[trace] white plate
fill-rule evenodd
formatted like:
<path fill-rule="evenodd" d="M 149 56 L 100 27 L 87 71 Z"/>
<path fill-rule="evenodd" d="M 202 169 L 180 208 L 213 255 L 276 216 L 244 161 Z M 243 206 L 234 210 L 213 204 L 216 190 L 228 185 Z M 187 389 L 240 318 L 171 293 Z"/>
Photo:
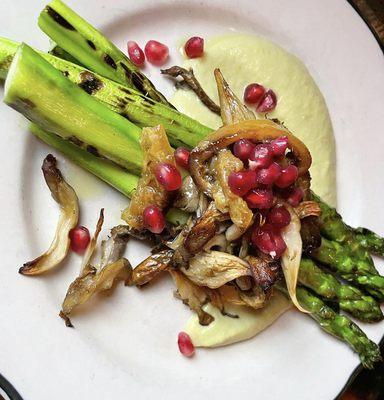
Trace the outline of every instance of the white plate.
<path fill-rule="evenodd" d="M 1 104 L 0 109 L 2 153 L 0 213 L 1 221 L 0 243 L 3 260 L 0 270 L 0 349 L 1 371 L 14 383 L 25 399 L 121 399 L 132 398 L 185 399 L 249 397 L 268 399 L 331 399 L 337 394 L 358 362 L 358 358 L 343 344 L 322 333 L 312 320 L 295 312 L 288 313 L 269 329 L 253 340 L 217 350 L 200 350 L 192 360 L 180 357 L 176 344 L 176 337 L 190 313 L 180 302 L 173 299 L 171 283 L 166 279 L 142 291 L 121 287 L 108 299 L 101 298 L 79 311 L 73 319 L 76 329 L 67 329 L 57 315 L 67 287 L 77 272 L 80 260 L 74 254 L 58 272 L 39 278 L 25 278 L 16 273 L 20 264 L 44 251 L 52 236 L 57 217 L 57 209 L 46 188 L 39 167 L 49 149 L 27 134 L 25 121 L 14 111 Z M 147 39 L 155 38 L 167 43 L 173 51 L 170 63 L 181 63 L 177 49 L 183 38 L 196 33 L 205 37 L 234 30 L 252 32 L 268 37 L 300 57 L 307 65 L 324 94 L 330 110 L 337 140 L 339 209 L 349 223 L 369 227 L 383 233 L 382 199 L 384 195 L 382 173 L 384 169 L 382 121 L 384 106 L 384 63 L 382 53 L 367 27 L 345 0 L 237 1 L 204 0 L 186 1 L 68 0 L 69 4 L 104 31 L 124 49 L 128 38 L 136 39 L 143 45 Z M 93 228 L 100 207 L 106 207 L 107 228 L 118 222 L 120 210 L 127 204 L 123 197 L 59 157 L 61 168 L 80 195 L 83 224 Z M 47 47 L 47 41 L 36 26 L 36 19 L 45 2 L 40 0 L 0 0 L 0 35 L 28 42 L 43 49 Z M 158 86 L 169 95 L 172 89 L 153 67 L 148 72 Z M 362 327 L 377 342 L 384 332 L 383 323 Z M 130 256 L 133 263 L 142 259 L 148 250 L 142 246 L 130 245 Z"/>

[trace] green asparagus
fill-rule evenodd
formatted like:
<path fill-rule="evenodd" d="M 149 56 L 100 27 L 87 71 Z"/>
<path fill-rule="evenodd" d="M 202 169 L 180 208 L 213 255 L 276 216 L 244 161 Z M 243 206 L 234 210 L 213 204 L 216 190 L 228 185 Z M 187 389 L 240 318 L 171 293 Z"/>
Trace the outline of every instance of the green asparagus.
<path fill-rule="evenodd" d="M 130 197 L 135 189 L 139 178 L 111 162 L 107 160 L 97 157 L 72 143 L 52 133 L 43 130 L 35 124 L 31 124 L 30 129 L 33 134 L 51 147 L 57 150 L 81 167 L 90 172 L 105 182 L 119 191 L 126 196 Z"/>
<path fill-rule="evenodd" d="M 362 256 L 365 251 L 365 257 L 369 257 L 370 252 L 384 257 L 384 239 L 375 233 L 365 228 L 353 228 L 344 223 L 341 216 L 337 212 L 336 210 L 325 203 L 320 197 L 313 193 L 312 192 L 312 197 L 320 205 L 322 213 L 319 219 L 322 234 L 329 239 L 345 244 L 347 246 L 353 246 L 356 252 L 357 250 Z"/>
<path fill-rule="evenodd" d="M 334 276 L 329 273 L 325 272 L 321 269 L 310 259 L 304 258 L 301 261 L 299 273 L 299 280 L 300 284 L 311 289 L 324 299 L 333 301 L 338 303 L 341 310 L 348 312 L 353 316 L 365 322 L 376 322 L 383 319 L 383 314 L 377 302 L 370 296 L 365 295 L 356 287 L 346 284 L 340 283 Z"/>
<path fill-rule="evenodd" d="M 356 239 L 362 247 L 366 249 L 373 254 L 379 255 L 380 256 L 384 256 L 384 238 L 378 235 L 367 228 L 363 228 L 359 228 L 353 229 Z"/>
<path fill-rule="evenodd" d="M 337 313 L 329 307 L 320 299 L 302 287 L 297 287 L 297 296 L 298 300 L 303 307 L 308 310 L 312 318 L 316 320 L 324 331 L 338 338 L 348 344 L 359 356 L 364 367 L 373 369 L 374 363 L 381 360 L 380 349 L 375 343 L 368 339 L 364 332 L 346 316 Z"/>
<path fill-rule="evenodd" d="M 171 108 L 147 98 L 137 91 L 122 85 L 96 74 L 77 65 L 52 55 L 39 52 L 42 57 L 57 69 L 61 71 L 66 77 L 96 99 L 108 106 L 111 110 L 123 116 L 132 122 L 142 127 L 162 124 L 166 130 L 172 145 L 176 147 L 181 145 L 194 147 L 212 130 L 191 118 Z M 11 60 L 16 52 L 19 44 L 6 39 L 0 38 L 0 75 L 5 76 L 10 64 L 5 60 Z M 4 61 L 4 67 L 1 66 Z"/>
<path fill-rule="evenodd" d="M 54 0 L 43 10 L 39 17 L 39 27 L 56 43 L 63 49 L 91 70 L 120 83 L 136 89 L 153 100 L 170 105 L 164 96 L 156 90 L 154 86 L 146 76 L 130 61 L 128 57 L 124 54 L 99 31 L 74 12 L 60 0 Z"/>
<path fill-rule="evenodd" d="M 341 277 L 349 282 L 353 282 L 365 289 L 372 295 L 381 301 L 384 300 L 384 277 L 377 274 L 377 272 L 372 272 L 372 267 L 371 263 L 364 259 L 360 259 L 351 248 L 335 241 L 331 241 L 322 237 L 321 246 L 311 252 L 311 258 L 327 266 L 336 272 Z"/>
<path fill-rule="evenodd" d="M 23 44 L 19 48 L 11 65 L 5 84 L 5 103 L 11 106 L 44 129 L 77 143 L 85 143 L 88 151 L 101 155 L 137 174 L 141 173 L 142 157 L 142 152 L 139 144 L 140 128 L 114 112 L 84 92 L 71 82 L 27 45 Z"/>

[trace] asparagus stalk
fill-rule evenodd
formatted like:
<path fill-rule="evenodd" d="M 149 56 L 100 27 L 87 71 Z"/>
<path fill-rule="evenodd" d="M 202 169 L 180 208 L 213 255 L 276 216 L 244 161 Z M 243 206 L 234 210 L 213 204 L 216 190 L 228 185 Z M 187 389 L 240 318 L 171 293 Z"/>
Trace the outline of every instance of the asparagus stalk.
<path fill-rule="evenodd" d="M 56 43 L 63 49 L 91 70 L 120 83 L 136 89 L 145 95 L 154 100 L 170 106 L 165 97 L 159 92 L 155 88 L 149 79 L 130 61 L 128 57 L 124 54 L 99 31 L 73 11 L 60 0 L 54 0 L 43 10 L 39 17 L 38 23 L 40 28 Z"/>
<path fill-rule="evenodd" d="M 107 160 L 97 157 L 72 143 L 52 133 L 45 131 L 35 124 L 31 124 L 30 129 L 33 134 L 51 147 L 59 151 L 75 163 L 96 176 L 128 197 L 130 197 L 135 189 L 139 178 L 136 175 L 132 174 L 113 163 Z"/>
<path fill-rule="evenodd" d="M 341 216 L 337 212 L 336 210 L 325 203 L 320 197 L 313 193 L 312 194 L 313 199 L 320 205 L 322 213 L 319 220 L 322 234 L 329 239 L 351 246 L 362 255 L 365 253 L 365 257 L 369 257 L 369 253 L 378 254 L 376 255 L 384 256 L 384 239 L 375 233 L 365 228 L 353 228 L 344 223 Z"/>
<path fill-rule="evenodd" d="M 380 256 L 384 256 L 384 238 L 378 235 L 370 230 L 366 228 L 360 228 L 362 227 L 354 229 L 355 236 L 360 245 L 372 253 Z"/>
<path fill-rule="evenodd" d="M 370 296 L 365 295 L 356 287 L 346 284 L 342 284 L 332 275 L 322 270 L 310 259 L 304 258 L 301 261 L 299 273 L 299 283 L 311 289 L 321 297 L 338 303 L 341 310 L 346 311 L 356 318 L 366 322 L 376 322 L 383 319 L 383 314 L 377 302 Z"/>
<path fill-rule="evenodd" d="M 311 252 L 311 258 L 327 266 L 337 273 L 342 278 L 350 282 L 353 282 L 366 290 L 372 295 L 381 301 L 384 300 L 384 277 L 377 274 L 377 272 L 372 272 L 372 265 L 364 259 L 359 259 L 353 250 L 343 244 L 323 238 L 322 239 L 321 246 Z"/>
<path fill-rule="evenodd" d="M 12 62 L 15 53 L 16 53 L 18 46 L 18 44 L 14 42 L 7 39 L 3 38 L 0 37 L 0 79 L 5 79 L 9 68 Z"/>
<path fill-rule="evenodd" d="M 161 103 L 156 102 L 146 97 L 136 90 L 129 88 L 103 77 L 75 64 L 49 54 L 38 52 L 41 56 L 53 66 L 60 71 L 71 81 L 76 84 L 90 95 L 106 105 L 113 111 L 123 116 L 132 122 L 142 127 L 162 124 L 166 130 L 172 145 L 175 146 L 185 145 L 189 147 L 194 147 L 200 141 L 212 130 L 172 108 L 170 108 Z M 16 52 L 19 44 L 0 37 L 0 75 L 5 75 L 9 67 L 9 63 L 5 61 L 12 59 Z M 4 61 L 3 67 L 1 66 Z"/>
<path fill-rule="evenodd" d="M 10 68 L 5 85 L 5 103 L 11 106 L 44 129 L 55 133 L 64 138 L 76 141 L 76 143 L 85 143 L 88 151 L 105 157 L 128 169 L 133 173 L 140 174 L 142 162 L 142 154 L 139 144 L 140 128 L 110 110 L 106 106 L 89 96 L 67 79 L 63 75 L 28 46 L 23 43 L 17 52 Z"/>
<path fill-rule="evenodd" d="M 366 368 L 373 369 L 374 363 L 381 360 L 380 349 L 375 343 L 368 339 L 364 332 L 346 316 L 337 313 L 329 307 L 320 299 L 302 287 L 297 287 L 297 297 L 300 303 L 305 309 L 309 311 L 311 317 L 318 322 L 321 328 L 328 333 L 338 338 L 346 343 L 358 354 L 363 365 Z"/>
<path fill-rule="evenodd" d="M 77 66 L 82 66 L 82 65 L 77 59 L 60 47 L 54 43 L 53 42 L 52 47 L 48 52 L 50 54 L 54 56 L 70 62 L 79 65 Z M 0 41 L 1 43 L 1 39 L 0 37 Z"/>

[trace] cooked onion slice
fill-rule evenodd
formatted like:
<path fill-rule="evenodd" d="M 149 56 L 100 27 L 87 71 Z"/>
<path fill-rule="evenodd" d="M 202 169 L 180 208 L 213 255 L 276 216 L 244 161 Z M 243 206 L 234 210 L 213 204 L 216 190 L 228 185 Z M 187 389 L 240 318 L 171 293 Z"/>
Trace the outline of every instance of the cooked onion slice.
<path fill-rule="evenodd" d="M 77 225 L 79 216 L 79 208 L 77 195 L 73 189 L 64 179 L 60 171 L 56 166 L 56 158 L 50 154 L 44 160 L 42 168 L 45 180 L 51 192 L 52 197 L 60 205 L 60 215 L 54 238 L 48 250 L 42 255 L 31 261 L 26 263 L 19 269 L 19 273 L 26 275 L 38 275 L 46 272 L 56 267 L 59 263 L 63 261 L 67 254 L 70 246 L 69 232 Z"/>
<path fill-rule="evenodd" d="M 295 211 L 299 218 L 302 219 L 307 218 L 305 217 L 313 216 L 317 217 L 321 215 L 321 211 L 320 207 L 318 203 L 314 201 L 305 201 L 300 203 L 296 208 L 295 206 Z"/>
<path fill-rule="evenodd" d="M 149 256 L 136 267 L 134 269 L 129 284 L 132 285 L 142 286 L 148 283 L 163 271 L 164 271 L 168 268 L 173 256 L 173 250 L 163 250 L 156 254 Z"/>
<path fill-rule="evenodd" d="M 287 246 L 287 247 L 281 258 L 281 263 L 287 287 L 290 298 L 296 307 L 303 312 L 307 312 L 299 303 L 296 296 L 296 290 L 297 282 L 301 259 L 302 249 L 302 240 L 300 234 L 301 226 L 300 220 L 294 210 L 289 204 L 285 203 L 284 205 L 290 213 L 291 217 L 291 221 L 289 225 L 281 230 L 281 234 Z"/>
<path fill-rule="evenodd" d="M 236 123 L 245 120 L 252 120 L 256 119 L 254 113 L 245 106 L 237 97 L 230 88 L 228 84 L 224 79 L 219 69 L 215 69 L 214 73 L 218 89 L 220 102 L 221 117 L 224 125 L 228 125 Z"/>
<path fill-rule="evenodd" d="M 102 252 L 100 264 L 96 266 L 91 265 L 98 238 L 104 219 L 103 210 L 101 210 L 94 235 L 87 249 L 80 274 L 70 285 L 62 305 L 60 316 L 64 319 L 67 326 L 71 327 L 73 326 L 69 318 L 69 316 L 73 309 L 89 300 L 93 295 L 99 292 L 111 289 L 115 282 L 122 280 L 127 283 L 131 280 L 132 270 L 130 262 L 121 256 L 129 236 L 125 230 L 121 231 L 120 226 L 112 229 L 110 238 L 102 243 Z"/>
<path fill-rule="evenodd" d="M 175 165 L 174 152 L 170 145 L 164 129 L 161 125 L 148 128 L 143 128 L 140 143 L 144 154 L 144 158 L 142 175 L 139 181 L 136 189 L 131 199 L 130 205 L 123 212 L 122 219 L 126 221 L 131 228 L 140 230 L 144 228 L 142 215 L 145 208 L 150 205 L 158 206 L 162 211 L 168 204 L 171 194 L 165 190 L 163 186 L 157 181 L 155 174 L 156 167 L 159 163 L 164 162 Z"/>
<path fill-rule="evenodd" d="M 206 286 L 212 289 L 218 288 L 231 281 L 242 276 L 246 276 L 251 274 L 250 267 L 248 263 L 237 257 L 224 252 L 214 251 L 208 252 L 201 252 L 191 259 L 190 259 L 188 268 L 182 267 L 181 271 L 194 283 L 200 286 Z"/>

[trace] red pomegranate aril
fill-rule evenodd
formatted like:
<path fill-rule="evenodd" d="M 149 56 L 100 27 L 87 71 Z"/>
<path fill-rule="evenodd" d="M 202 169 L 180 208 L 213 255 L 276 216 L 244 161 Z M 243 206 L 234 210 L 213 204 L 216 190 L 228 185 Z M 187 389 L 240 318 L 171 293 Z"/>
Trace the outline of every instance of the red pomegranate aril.
<path fill-rule="evenodd" d="M 236 142 L 235 143 L 233 147 L 233 152 L 236 157 L 243 161 L 247 161 L 250 157 L 250 155 L 255 146 L 250 140 L 246 139 L 241 139 Z"/>
<path fill-rule="evenodd" d="M 266 221 L 277 228 L 282 228 L 288 225 L 290 225 L 289 224 L 291 220 L 291 216 L 288 210 L 283 206 L 278 206 L 273 208 L 269 211 Z"/>
<path fill-rule="evenodd" d="M 254 170 L 260 168 L 266 168 L 272 163 L 273 159 L 273 154 L 271 146 L 268 144 L 257 144 L 252 150 L 249 159 L 250 159 L 249 164 L 250 169 Z"/>
<path fill-rule="evenodd" d="M 272 190 L 264 188 L 258 188 L 250 191 L 244 198 L 245 202 L 246 201 L 249 208 L 253 209 L 257 208 L 258 209 L 266 209 L 271 208 L 274 202 L 274 197 L 272 191 Z"/>
<path fill-rule="evenodd" d="M 289 165 L 284 170 L 283 168 L 279 177 L 275 182 L 275 185 L 279 187 L 280 188 L 285 188 L 291 185 L 297 180 L 298 176 L 298 168 L 294 165 Z"/>
<path fill-rule="evenodd" d="M 257 107 L 256 111 L 259 113 L 266 113 L 271 111 L 275 108 L 277 103 L 277 99 L 276 95 L 273 90 L 269 89 L 265 93 L 258 106 Z"/>
<path fill-rule="evenodd" d="M 167 163 L 159 163 L 156 167 L 155 171 L 155 175 L 158 182 L 168 191 L 172 191 L 180 189 L 182 182 L 182 178 L 180 173 L 178 169 L 174 165 Z"/>
<path fill-rule="evenodd" d="M 271 185 L 278 179 L 281 174 L 281 167 L 278 163 L 274 162 L 267 168 L 264 168 L 257 171 L 257 177 L 256 179 L 258 183 L 266 185 Z"/>
<path fill-rule="evenodd" d="M 183 147 L 179 147 L 175 150 L 174 154 L 175 160 L 178 165 L 183 168 L 188 169 L 189 160 L 190 152 L 189 150 Z"/>
<path fill-rule="evenodd" d="M 160 208 L 154 205 L 150 205 L 145 208 L 143 214 L 143 223 L 146 228 L 153 233 L 158 234 L 159 234 L 164 230 L 165 226 L 165 218 Z"/>
<path fill-rule="evenodd" d="M 187 357 L 192 357 L 195 352 L 195 348 L 190 337 L 187 333 L 181 331 L 178 335 L 178 346 L 181 354 Z"/>
<path fill-rule="evenodd" d="M 151 40 L 146 43 L 144 51 L 145 51 L 145 55 L 148 61 L 153 64 L 157 66 L 160 66 L 164 64 L 167 59 L 169 54 L 169 50 L 167 46 L 159 42 L 154 40 Z"/>
<path fill-rule="evenodd" d="M 301 188 L 295 187 L 288 189 L 284 194 L 284 196 L 287 202 L 293 207 L 294 207 L 298 206 L 301 201 L 303 200 L 304 194 Z"/>
<path fill-rule="evenodd" d="M 80 254 L 84 252 L 88 245 L 90 241 L 90 235 L 89 231 L 86 227 L 82 226 L 77 226 L 79 227 L 74 228 L 69 232 L 70 244 L 72 251 L 73 251 Z"/>
<path fill-rule="evenodd" d="M 284 252 L 286 248 L 286 244 L 284 240 L 276 228 L 271 225 L 267 223 L 260 227 L 256 227 L 252 233 L 252 237 L 251 239 L 254 246 L 264 253 L 269 255 L 274 258 L 280 258 Z"/>
<path fill-rule="evenodd" d="M 191 37 L 186 43 L 184 47 L 185 52 L 188 58 L 196 58 L 201 57 L 204 53 L 204 39 L 200 37 L 194 36 L 196 37 Z"/>
<path fill-rule="evenodd" d="M 270 143 L 274 156 L 279 157 L 284 156 L 287 148 L 288 146 L 288 140 L 287 136 L 283 136 L 276 139 L 275 139 Z"/>
<path fill-rule="evenodd" d="M 128 54 L 130 59 L 136 66 L 141 67 L 144 65 L 145 61 L 145 56 L 143 51 L 135 41 L 128 41 L 128 46 L 127 44 L 128 50 Z"/>
<path fill-rule="evenodd" d="M 256 172 L 249 170 L 243 170 L 245 171 L 233 172 L 229 174 L 228 180 L 228 184 L 230 188 L 233 193 L 239 196 L 243 196 L 253 188 L 256 186 Z"/>
<path fill-rule="evenodd" d="M 250 104 L 259 104 L 265 93 L 265 89 L 262 85 L 255 83 L 251 83 L 245 88 L 244 93 L 244 101 Z"/>

